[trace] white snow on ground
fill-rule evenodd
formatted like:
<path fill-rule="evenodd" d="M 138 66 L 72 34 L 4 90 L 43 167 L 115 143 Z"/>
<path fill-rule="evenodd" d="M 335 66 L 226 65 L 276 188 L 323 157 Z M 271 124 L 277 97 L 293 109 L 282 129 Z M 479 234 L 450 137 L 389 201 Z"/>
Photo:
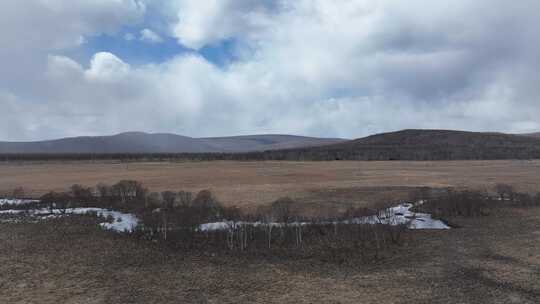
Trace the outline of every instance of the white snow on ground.
<path fill-rule="evenodd" d="M 430 214 L 422 213 L 415 213 L 409 210 L 415 206 L 412 204 L 401 204 L 398 206 L 390 209 L 393 214 L 393 218 L 398 222 L 407 224 L 409 229 L 451 229 L 445 223 L 439 220 L 433 219 Z"/>
<path fill-rule="evenodd" d="M 397 225 L 406 225 L 410 229 L 451 229 L 446 224 L 439 220 L 433 219 L 430 214 L 420 213 L 415 213 L 409 210 L 415 206 L 409 203 L 406 203 L 381 211 L 379 215 L 367 216 L 341 222 L 345 224 L 374 224 Z M 41 219 L 52 218 L 70 214 L 83 215 L 91 213 L 95 213 L 99 218 L 110 218 L 114 219 L 112 223 L 106 222 L 99 224 L 102 228 L 119 232 L 130 232 L 134 230 L 139 223 L 139 219 L 131 214 L 98 208 L 71 208 L 66 210 L 56 209 L 51 210 L 47 209 L 25 210 L 6 210 L 0 211 L 0 215 L 7 215 L 24 214 L 33 217 L 38 217 Z M 266 226 L 279 227 L 284 225 L 283 223 L 271 222 L 272 223 L 254 222 L 244 222 L 222 221 L 211 223 L 202 224 L 198 227 L 200 231 L 211 231 L 226 230 L 241 225 Z M 308 225 L 311 223 L 305 222 L 295 222 L 288 225 Z"/>
<path fill-rule="evenodd" d="M 54 218 L 60 216 L 73 214 L 78 215 L 84 215 L 94 213 L 100 218 L 110 218 L 114 219 L 112 223 L 106 222 L 100 224 L 101 227 L 108 230 L 112 230 L 118 232 L 131 232 L 138 225 L 139 219 L 133 215 L 125 213 L 98 208 L 70 208 L 65 210 L 57 209 L 53 209 L 51 213 L 51 209 L 21 210 L 6 210 L 0 211 L 0 215 L 7 214 L 7 215 L 24 214 L 33 217 L 40 217 L 41 219 Z"/>
<path fill-rule="evenodd" d="M 231 222 L 215 222 L 213 223 L 200 224 L 199 229 L 201 231 L 212 231 L 225 230 L 229 229 L 235 225 L 235 223 Z"/>
<path fill-rule="evenodd" d="M 199 225 L 199 231 L 212 231 L 225 230 L 237 227 L 243 225 L 249 225 L 254 227 L 263 226 L 281 227 L 285 225 L 282 223 L 272 222 L 270 223 L 258 221 L 256 222 L 246 222 L 240 221 L 236 222 L 232 221 L 223 221 L 219 222 L 206 223 Z M 287 224 L 289 226 L 307 225 L 310 223 L 302 222 L 292 222 Z"/>
<path fill-rule="evenodd" d="M 415 206 L 410 203 L 404 203 L 395 207 L 389 208 L 380 212 L 379 215 L 368 216 L 340 222 L 346 224 L 372 224 L 397 225 L 407 225 L 408 229 L 432 229 L 436 230 L 441 229 L 451 229 L 443 222 L 432 218 L 430 214 L 420 213 L 415 213 L 409 210 Z M 282 226 L 282 223 L 269 223 L 255 222 L 251 223 L 239 222 L 223 221 L 221 222 L 207 223 L 199 226 L 199 231 L 209 231 L 226 230 L 242 224 L 257 226 L 263 225 Z M 309 223 L 303 222 L 297 222 L 291 223 L 288 225 L 309 225 Z"/>
<path fill-rule="evenodd" d="M 25 210 L 2 210 L 1 212 L 0 210 L 0 215 L 8 215 L 21 214 L 25 212 Z"/>
<path fill-rule="evenodd" d="M 15 206 L 28 204 L 31 203 L 40 202 L 36 200 L 20 199 L 9 199 L 3 198 L 1 199 L 0 200 L 0 206 L 7 205 L 11 205 Z"/>

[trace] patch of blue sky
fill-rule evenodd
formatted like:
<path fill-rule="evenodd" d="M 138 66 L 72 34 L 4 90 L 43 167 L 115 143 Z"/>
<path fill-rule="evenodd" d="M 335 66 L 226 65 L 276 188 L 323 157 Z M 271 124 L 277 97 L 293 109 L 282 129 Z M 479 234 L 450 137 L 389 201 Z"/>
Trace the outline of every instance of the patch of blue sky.
<path fill-rule="evenodd" d="M 110 52 L 131 65 L 136 66 L 152 63 L 157 64 L 164 62 L 184 53 L 192 51 L 179 45 L 176 40 L 168 37 L 160 36 L 164 40 L 159 43 L 151 43 L 140 40 L 140 29 L 131 31 L 125 31 L 112 35 L 103 34 L 98 36 L 85 37 L 86 41 L 79 47 L 63 51 L 64 55 L 72 58 L 81 63 L 88 63 L 90 59 L 95 53 L 102 52 Z M 125 39 L 126 34 L 132 34 L 134 39 L 130 40 Z"/>
<path fill-rule="evenodd" d="M 220 67 L 225 67 L 239 59 L 237 48 L 238 46 L 236 40 L 232 39 L 228 39 L 221 42 L 219 44 L 206 46 L 199 50 L 199 54 L 209 61 Z"/>
<path fill-rule="evenodd" d="M 177 56 L 192 53 L 200 55 L 210 62 L 221 68 L 225 67 L 239 58 L 235 55 L 236 45 L 235 40 L 227 40 L 215 45 L 209 45 L 197 51 L 184 47 L 175 38 L 156 32 L 162 38 L 162 42 L 154 43 L 146 41 L 141 41 L 141 32 L 142 28 L 130 28 L 112 35 L 103 34 L 98 36 L 85 37 L 86 41 L 77 48 L 63 50 L 60 54 L 67 56 L 86 66 L 87 66 L 92 56 L 99 52 L 110 52 L 132 66 L 138 66 L 148 64 L 159 64 L 172 59 Z M 131 39 L 126 39 L 126 35 L 131 35 Z"/>

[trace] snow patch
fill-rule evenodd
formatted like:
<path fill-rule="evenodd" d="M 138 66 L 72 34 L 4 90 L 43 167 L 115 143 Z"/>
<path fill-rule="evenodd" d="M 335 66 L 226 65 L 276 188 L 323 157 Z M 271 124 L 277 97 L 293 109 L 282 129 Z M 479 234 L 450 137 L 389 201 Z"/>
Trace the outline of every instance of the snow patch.
<path fill-rule="evenodd" d="M 350 224 L 369 224 L 373 225 L 378 224 L 397 226 L 398 225 L 407 225 L 408 229 L 416 230 L 425 229 L 436 230 L 451 229 L 444 222 L 432 218 L 430 214 L 412 212 L 411 210 L 415 205 L 411 203 L 403 203 L 403 204 L 380 211 L 378 215 L 367 216 L 333 223 Z M 254 222 L 243 222 L 221 221 L 222 222 L 217 222 L 202 224 L 198 227 L 200 231 L 219 231 L 234 228 L 238 225 L 251 225 L 255 227 L 263 225 L 266 226 L 279 227 L 284 225 L 284 223 L 270 222 L 272 223 Z M 294 222 L 288 224 L 294 226 L 299 226 L 309 225 L 309 222 Z M 418 204 L 423 204 L 421 200 Z"/>
<path fill-rule="evenodd" d="M 417 213 L 410 211 L 415 205 L 408 203 L 404 204 L 400 204 L 399 206 L 389 209 L 392 214 L 392 218 L 399 222 L 403 224 L 407 224 L 409 229 L 451 229 L 444 222 L 432 218 L 431 214 L 421 213 Z"/>
<path fill-rule="evenodd" d="M 22 199 L 11 199 L 3 198 L 1 199 L 0 200 L 0 206 L 6 205 L 10 205 L 17 206 L 24 205 L 32 203 L 36 203 L 40 202 L 38 200 Z"/>
<path fill-rule="evenodd" d="M 201 224 L 199 227 L 199 231 L 205 231 L 203 232 L 211 231 L 215 231 L 226 230 L 234 227 L 235 224 L 232 222 L 212 222 L 214 223 L 209 223 Z"/>
<path fill-rule="evenodd" d="M 54 210 L 46 209 L 22 210 L 6 210 L 0 211 L 0 215 L 11 215 L 24 214 L 33 217 L 38 217 L 41 219 L 49 219 L 67 215 L 85 215 L 95 213 L 100 218 L 108 219 L 109 218 L 113 219 L 112 223 L 106 222 L 100 224 L 101 227 L 107 230 L 112 230 L 118 232 L 132 232 L 137 227 L 139 220 L 136 216 L 126 213 L 98 208 L 70 208 L 66 209 L 52 209 Z"/>

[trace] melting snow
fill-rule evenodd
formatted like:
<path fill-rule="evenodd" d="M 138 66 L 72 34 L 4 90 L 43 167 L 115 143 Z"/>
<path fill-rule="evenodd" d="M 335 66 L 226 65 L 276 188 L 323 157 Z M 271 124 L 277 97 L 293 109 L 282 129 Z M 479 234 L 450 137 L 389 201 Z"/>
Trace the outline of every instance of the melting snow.
<path fill-rule="evenodd" d="M 345 221 L 341 223 L 368 224 L 405 225 L 410 229 L 451 229 L 444 222 L 432 218 L 430 214 L 420 213 L 415 213 L 409 210 L 415 206 L 409 203 L 406 203 L 381 211 L 379 215 L 367 216 Z M 51 218 L 70 214 L 83 215 L 91 213 L 96 213 L 99 218 L 112 218 L 113 222 L 106 222 L 99 224 L 102 228 L 119 232 L 129 232 L 133 231 L 139 222 L 138 218 L 131 214 L 98 208 L 71 208 L 66 210 L 54 209 L 52 211 L 48 209 L 24 210 L 6 210 L 0 211 L 0 215 L 6 215 L 24 214 L 42 219 Z M 243 222 L 222 221 L 218 222 L 202 224 L 198 227 L 200 231 L 209 231 L 226 230 L 237 225 L 246 225 L 261 226 L 261 225 L 277 227 L 284 225 L 283 223 Z M 24 204 L 25 200 L 0 200 L 0 205 L 6 201 L 12 202 L 16 201 L 20 204 Z M 306 222 L 295 222 L 288 225 L 310 225 Z M 36 202 L 27 200 L 25 202 Z"/>
<path fill-rule="evenodd" d="M 199 230 L 202 231 L 211 231 L 226 230 L 233 226 L 235 224 L 231 222 L 213 222 L 215 223 L 210 223 L 202 224 L 199 226 Z"/>
<path fill-rule="evenodd" d="M 439 220 L 433 219 L 430 214 L 422 213 L 415 213 L 409 210 L 415 206 L 409 203 L 405 204 L 400 204 L 399 206 L 389 209 L 391 214 L 394 214 L 391 217 L 402 224 L 407 224 L 409 229 L 451 229 L 445 223 Z"/>
<path fill-rule="evenodd" d="M 2 198 L 4 199 L 0 199 L 0 206 L 7 205 L 12 205 L 16 206 L 18 205 L 22 205 L 39 202 L 40 201 L 35 200 L 23 199 L 10 199 Z"/>
<path fill-rule="evenodd" d="M 85 215 L 91 213 L 96 213 L 97 216 L 101 218 L 109 218 L 114 219 L 112 223 L 107 222 L 99 224 L 102 228 L 119 232 L 131 232 L 138 225 L 139 219 L 133 215 L 125 213 L 98 208 L 70 208 L 65 210 L 57 209 L 53 209 L 51 213 L 51 209 L 21 210 L 6 210 L 0 211 L 0 215 L 5 214 L 11 215 L 20 214 L 27 214 L 33 217 L 39 217 L 42 219 L 53 218 L 65 215 L 75 214 L 76 215 Z"/>
<path fill-rule="evenodd" d="M 379 215 L 367 216 L 341 222 L 344 224 L 372 224 L 397 225 L 407 225 L 408 229 L 431 229 L 435 230 L 444 229 L 451 229 L 444 222 L 432 218 L 430 214 L 420 213 L 415 213 L 409 210 L 415 206 L 410 203 L 404 203 L 397 206 L 380 211 Z M 241 222 L 222 221 L 222 222 L 207 223 L 199 226 L 199 231 L 209 231 L 226 230 L 241 224 L 246 224 L 256 226 L 265 225 L 278 226 L 282 226 L 282 223 L 269 223 L 255 222 L 251 223 Z M 303 222 L 296 222 L 289 225 L 309 225 L 309 223 Z"/>

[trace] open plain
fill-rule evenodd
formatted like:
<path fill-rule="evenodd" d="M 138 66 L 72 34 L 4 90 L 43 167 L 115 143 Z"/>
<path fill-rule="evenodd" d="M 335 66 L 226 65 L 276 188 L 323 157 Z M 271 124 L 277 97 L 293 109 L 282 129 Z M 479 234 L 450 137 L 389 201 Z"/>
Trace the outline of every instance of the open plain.
<path fill-rule="evenodd" d="M 366 262 L 356 255 L 340 261 L 317 256 L 290 257 L 174 250 L 164 244 L 101 230 L 91 217 L 69 217 L 46 221 L 0 221 L 0 298 L 10 303 L 306 303 L 537 303 L 540 299 L 540 207 L 514 207 L 491 210 L 487 216 L 449 217 L 453 230 L 410 230 L 405 234 L 403 243 L 374 261 Z M 60 191 L 75 183 L 92 186 L 102 182 L 111 184 L 123 179 L 139 180 L 152 191 L 211 189 L 224 204 L 240 206 L 247 210 L 270 203 L 281 196 L 292 196 L 308 213 L 325 215 L 353 206 L 372 206 L 407 197 L 412 189 L 425 186 L 435 188 L 455 187 L 491 191 L 497 183 L 511 184 L 517 191 L 535 193 L 540 190 L 540 161 L 348 162 L 215 162 L 94 162 L 41 162 L 5 163 L 0 166 L 0 189 L 6 191 L 23 186 L 29 196 L 37 197 L 50 190 Z"/>
<path fill-rule="evenodd" d="M 411 161 L 374 162 L 356 161 L 322 162 L 281 162 L 277 161 L 259 162 L 220 161 L 202 162 L 136 162 L 130 163 L 112 162 L 40 162 L 2 163 L 0 167 L 0 192 L 7 192 L 17 187 L 24 187 L 27 196 L 36 198 L 49 191 L 61 191 L 73 184 L 81 184 L 87 186 L 94 186 L 99 183 L 113 184 L 123 179 L 139 180 L 151 191 L 175 190 L 198 191 L 202 189 L 211 189 L 223 203 L 248 208 L 270 203 L 283 196 L 290 196 L 305 204 L 333 209 L 352 204 L 369 204 L 406 198 L 412 188 L 426 186 L 436 188 L 452 187 L 459 188 L 470 188 L 491 191 L 496 183 L 505 183 L 513 186 L 519 191 L 534 193 L 540 191 L 540 161 L 506 160 L 504 161 L 437 161 L 433 162 Z"/>

